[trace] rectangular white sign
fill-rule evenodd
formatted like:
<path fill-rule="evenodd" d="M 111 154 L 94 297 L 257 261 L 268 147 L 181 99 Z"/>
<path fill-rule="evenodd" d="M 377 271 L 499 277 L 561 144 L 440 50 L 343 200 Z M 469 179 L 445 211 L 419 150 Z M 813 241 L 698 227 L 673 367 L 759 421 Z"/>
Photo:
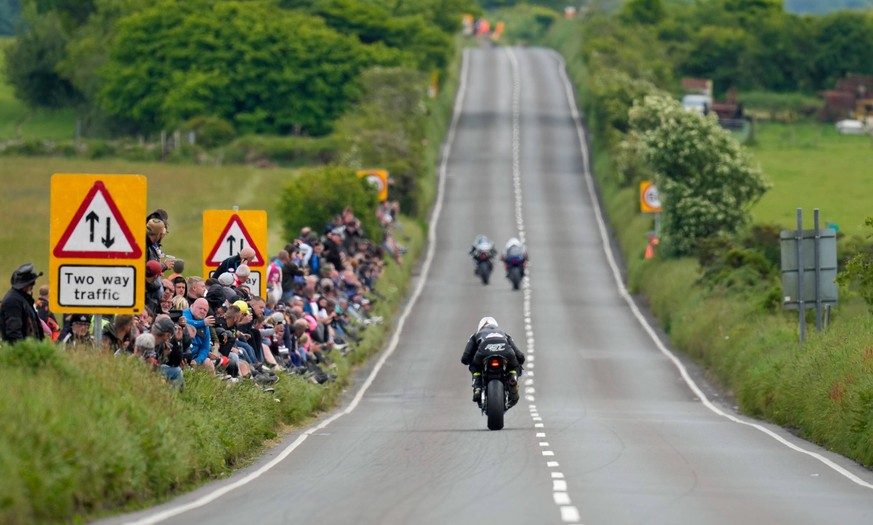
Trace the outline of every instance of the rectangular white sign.
<path fill-rule="evenodd" d="M 104 307 L 133 307 L 136 302 L 136 269 L 132 266 L 98 266 L 76 265 L 63 265 L 59 267 L 58 289 L 60 306 Z"/>

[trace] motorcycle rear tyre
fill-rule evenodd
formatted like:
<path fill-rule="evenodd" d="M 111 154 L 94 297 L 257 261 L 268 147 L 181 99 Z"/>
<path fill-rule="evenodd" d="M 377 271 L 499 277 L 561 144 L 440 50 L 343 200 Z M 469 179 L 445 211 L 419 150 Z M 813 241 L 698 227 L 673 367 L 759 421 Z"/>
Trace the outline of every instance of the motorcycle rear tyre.
<path fill-rule="evenodd" d="M 488 285 L 489 283 L 490 271 L 486 263 L 480 263 L 477 267 L 477 272 L 480 276 L 483 285 Z"/>
<path fill-rule="evenodd" d="M 512 267 L 510 270 L 509 277 L 512 282 L 513 290 L 518 290 L 521 280 L 521 272 L 520 268 L 516 267 Z"/>
<path fill-rule="evenodd" d="M 488 428 L 493 431 L 500 430 L 504 427 L 504 416 L 506 399 L 504 386 L 503 382 L 497 379 L 493 379 L 488 382 L 486 392 L 486 412 L 488 420 Z"/>

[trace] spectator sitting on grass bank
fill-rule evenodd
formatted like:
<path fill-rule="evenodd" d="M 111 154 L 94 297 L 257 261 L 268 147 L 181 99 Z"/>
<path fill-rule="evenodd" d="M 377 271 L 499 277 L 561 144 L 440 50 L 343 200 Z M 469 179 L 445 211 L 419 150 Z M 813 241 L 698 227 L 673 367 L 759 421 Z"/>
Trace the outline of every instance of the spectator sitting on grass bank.
<path fill-rule="evenodd" d="M 91 315 L 85 314 L 71 314 L 69 321 L 69 329 L 66 333 L 62 332 L 58 339 L 59 344 L 68 349 L 79 348 L 83 347 L 88 348 L 95 348 L 95 339 L 89 333 L 92 319 Z"/>
<path fill-rule="evenodd" d="M 194 365 L 203 366 L 209 373 L 215 373 L 214 365 L 210 355 L 213 351 L 210 333 L 210 329 L 215 323 L 215 317 L 209 313 L 210 306 L 208 302 L 205 298 L 197 298 L 183 314 L 186 319 L 187 328 L 192 339 L 190 360 Z"/>
<path fill-rule="evenodd" d="M 150 331 L 155 341 L 154 356 L 152 361 L 158 368 L 171 384 L 182 390 L 184 386 L 184 378 L 182 369 L 184 332 L 184 325 L 173 322 L 169 316 L 159 315 Z"/>
<path fill-rule="evenodd" d="M 102 342 L 103 348 L 115 354 L 125 353 L 130 354 L 133 350 L 133 342 L 136 338 L 138 334 L 134 326 L 134 316 L 127 314 L 119 314 L 114 316 L 114 320 L 105 326 L 102 333 Z"/>

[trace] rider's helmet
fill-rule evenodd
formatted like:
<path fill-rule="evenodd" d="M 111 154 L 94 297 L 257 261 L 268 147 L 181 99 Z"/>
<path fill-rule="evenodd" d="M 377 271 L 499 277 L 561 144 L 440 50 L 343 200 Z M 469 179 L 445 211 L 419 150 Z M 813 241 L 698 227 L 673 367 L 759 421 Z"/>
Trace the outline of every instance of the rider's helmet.
<path fill-rule="evenodd" d="M 497 328 L 498 324 L 496 320 L 492 317 L 483 317 L 478 324 L 477 332 L 482 330 L 487 327 Z"/>
<path fill-rule="evenodd" d="M 477 249 L 484 251 L 488 251 L 493 247 L 493 243 L 486 235 L 482 234 L 478 234 L 474 239 L 473 246 Z"/>
<path fill-rule="evenodd" d="M 494 243 L 487 236 L 480 233 L 473 241 L 473 247 L 481 251 L 486 252 L 494 247 Z"/>
<path fill-rule="evenodd" d="M 506 247 L 508 248 L 516 246 L 518 247 L 522 247 L 522 243 L 521 242 L 518 238 L 514 237 L 511 237 L 507 242 Z"/>

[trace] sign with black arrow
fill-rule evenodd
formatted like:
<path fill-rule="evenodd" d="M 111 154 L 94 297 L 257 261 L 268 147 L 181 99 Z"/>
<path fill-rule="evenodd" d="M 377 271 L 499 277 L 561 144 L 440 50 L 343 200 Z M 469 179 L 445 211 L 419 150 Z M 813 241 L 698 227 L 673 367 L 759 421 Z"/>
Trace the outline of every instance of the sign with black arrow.
<path fill-rule="evenodd" d="M 144 306 L 145 227 L 147 179 L 140 175 L 54 174 L 51 181 L 50 280 L 50 306 L 53 311 L 98 314 L 139 313 Z"/>
<path fill-rule="evenodd" d="M 53 250 L 54 256 L 60 258 L 136 259 L 142 257 L 142 249 L 132 234 L 118 207 L 103 182 L 98 180 L 93 184 Z"/>
<path fill-rule="evenodd" d="M 267 262 L 265 255 L 267 251 L 267 213 L 263 210 L 204 210 L 203 215 L 203 239 L 204 277 L 214 270 L 226 259 L 237 255 L 245 248 L 252 248 L 255 257 L 248 263 L 252 274 L 248 279 L 248 285 L 256 295 L 265 296 L 265 279 L 261 279 L 260 273 L 264 270 Z"/>

